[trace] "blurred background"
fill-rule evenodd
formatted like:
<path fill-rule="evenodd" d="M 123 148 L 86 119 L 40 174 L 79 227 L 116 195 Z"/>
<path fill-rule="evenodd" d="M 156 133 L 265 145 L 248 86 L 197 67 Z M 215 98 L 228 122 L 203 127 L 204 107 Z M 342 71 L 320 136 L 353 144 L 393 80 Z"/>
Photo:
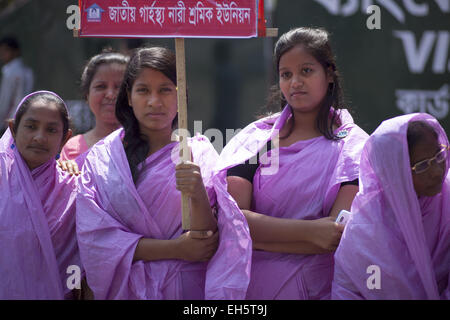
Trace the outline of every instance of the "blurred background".
<path fill-rule="evenodd" d="M 436 117 L 450 135 L 449 101 L 450 97 L 450 0 L 423 1 L 419 0 L 295 0 L 265 0 L 267 27 L 277 27 L 279 36 L 294 27 L 305 26 L 324 27 L 331 33 L 333 48 L 337 58 L 338 68 L 343 76 L 346 102 L 357 124 L 370 133 L 386 118 L 412 112 L 428 112 Z M 186 39 L 186 65 L 188 88 L 188 116 L 190 132 L 194 132 L 194 121 L 202 121 L 200 127 L 198 122 L 195 128 L 203 134 L 210 128 L 222 129 L 225 140 L 225 128 L 233 129 L 242 128 L 263 111 L 269 88 L 278 81 L 272 62 L 272 50 L 277 38 L 231 39 Z M 54 91 L 67 101 L 73 111 L 75 131 L 81 133 L 93 126 L 87 105 L 82 101 L 79 87 L 82 68 L 89 58 L 108 46 L 122 52 L 144 45 L 148 46 L 161 45 L 174 50 L 174 39 L 107 39 L 75 38 L 66 25 L 72 13 L 66 11 L 70 5 L 78 5 L 77 0 L 0 0 L 0 38 L 6 35 L 15 35 L 20 42 L 23 61 L 34 71 L 34 90 L 43 89 Z M 367 7 L 373 3 L 380 8 L 380 29 L 368 29 L 366 22 L 371 15 L 366 12 Z"/>

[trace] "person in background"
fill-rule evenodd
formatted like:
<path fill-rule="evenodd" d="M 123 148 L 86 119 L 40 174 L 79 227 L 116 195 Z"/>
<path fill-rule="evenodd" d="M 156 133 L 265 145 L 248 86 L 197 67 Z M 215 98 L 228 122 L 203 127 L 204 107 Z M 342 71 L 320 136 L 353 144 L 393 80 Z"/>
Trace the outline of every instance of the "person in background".
<path fill-rule="evenodd" d="M 111 52 L 104 52 L 91 58 L 84 68 L 81 78 L 81 89 L 83 97 L 87 102 L 91 110 L 95 117 L 95 126 L 90 130 L 83 134 L 76 135 L 69 140 L 64 147 L 61 153 L 61 160 L 74 160 L 89 149 L 96 143 L 117 129 L 120 125 L 115 115 L 115 105 L 118 93 L 128 61 L 128 57 L 119 53 Z M 61 162 L 63 166 L 71 166 L 70 162 Z"/>
<path fill-rule="evenodd" d="M 355 198 L 351 210 L 351 219 L 347 224 L 339 246 L 335 255 L 335 268 L 332 292 L 332 299 L 450 299 L 450 205 L 449 142 L 445 131 L 431 115 L 417 113 L 397 117 L 384 121 L 369 138 L 362 152 L 360 170 L 360 191 Z"/>
<path fill-rule="evenodd" d="M 121 53 L 111 52 L 108 48 L 105 51 L 91 58 L 85 66 L 81 78 L 81 91 L 95 117 L 95 126 L 90 130 L 85 133 L 74 136 L 66 143 L 61 152 L 61 158 L 57 162 L 61 169 L 72 175 L 79 175 L 82 164 L 87 151 L 95 144 L 118 128 L 120 125 L 115 115 L 115 105 L 118 93 L 129 58 Z M 90 300 L 94 298 L 85 278 L 82 281 L 82 286 L 79 299 Z"/>
<path fill-rule="evenodd" d="M 31 92 L 33 88 L 34 78 L 32 70 L 23 63 L 19 44 L 16 38 L 11 36 L 7 36 L 0 39 L 0 60 L 3 65 L 0 86 L 0 134 L 3 133 L 7 126 L 6 120 L 13 117 L 14 113 L 14 107 L 17 106 L 23 97 Z"/>

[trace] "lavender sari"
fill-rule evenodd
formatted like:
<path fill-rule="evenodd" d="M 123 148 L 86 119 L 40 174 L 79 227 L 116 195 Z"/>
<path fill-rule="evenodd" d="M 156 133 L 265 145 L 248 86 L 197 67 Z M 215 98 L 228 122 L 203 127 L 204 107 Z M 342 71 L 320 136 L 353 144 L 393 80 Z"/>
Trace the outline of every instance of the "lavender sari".
<path fill-rule="evenodd" d="M 66 284 L 69 275 L 65 272 L 69 266 L 74 265 L 81 268 L 75 232 L 75 202 L 77 191 L 77 179 L 63 172 L 57 166 L 54 158 L 31 171 L 18 151 L 13 145 L 14 141 L 9 127 L 0 140 L 0 242 L 2 246 L 0 253 L 0 273 L 2 277 L 0 284 L 0 299 L 62 299 L 70 291 Z M 33 95 L 43 92 L 58 96 L 52 92 L 44 91 L 39 91 L 26 96 L 19 104 L 17 111 L 24 101 Z"/>
<path fill-rule="evenodd" d="M 257 170 L 253 180 L 253 193 L 251 211 L 281 218 L 312 220 L 328 216 L 338 193 L 341 183 L 358 179 L 360 152 L 367 137 L 366 133 L 353 123 L 353 119 L 345 109 L 338 112 L 341 125 L 335 132 L 342 138 L 337 141 L 328 140 L 323 136 L 303 141 L 299 141 L 287 147 L 275 148 L 261 155 L 261 164 Z M 246 299 L 326 299 L 330 297 L 333 268 L 333 254 L 311 255 L 289 254 L 260 251 L 253 251 L 251 278 Z M 291 109 L 287 105 L 280 114 L 259 120 L 249 125 L 236 135 L 226 146 L 220 156 L 219 170 L 222 181 L 226 181 L 226 170 L 251 158 L 272 139 L 276 136 L 291 115 Z"/>
<path fill-rule="evenodd" d="M 178 142 L 171 143 L 148 157 L 142 167 L 138 181 L 134 185 L 122 141 L 123 129 L 119 129 L 92 147 L 84 162 L 80 192 L 77 202 L 77 230 L 81 255 L 86 270 L 88 283 L 94 294 L 96 299 L 244 299 L 249 280 L 251 253 L 251 240 L 245 218 L 230 195 L 226 191 L 226 187 L 218 182 L 212 171 L 212 166 L 216 163 L 218 156 L 208 139 L 202 136 L 197 136 L 189 140 L 193 156 L 193 161 L 200 166 L 204 183 L 212 206 L 218 208 L 218 227 L 220 234 L 220 242 L 217 252 L 208 263 L 193 263 L 180 260 L 132 261 L 138 241 L 143 237 L 158 239 L 174 239 L 181 235 L 181 199 L 180 192 L 176 190 L 175 165 L 178 161 Z"/>
<path fill-rule="evenodd" d="M 439 136 L 439 143 L 449 145 L 445 131 L 432 116 L 425 114 L 409 114 L 384 121 L 371 136 L 364 148 L 361 160 L 360 190 L 352 205 L 352 219 L 348 222 L 335 257 L 336 262 L 332 293 L 333 299 L 430 299 L 449 298 L 450 244 L 450 175 L 447 170 L 442 192 L 435 196 L 418 198 L 413 186 L 407 139 L 408 123 L 412 121 L 424 121 L 434 127 Z M 446 171 L 449 167 L 450 159 L 446 160 Z"/>

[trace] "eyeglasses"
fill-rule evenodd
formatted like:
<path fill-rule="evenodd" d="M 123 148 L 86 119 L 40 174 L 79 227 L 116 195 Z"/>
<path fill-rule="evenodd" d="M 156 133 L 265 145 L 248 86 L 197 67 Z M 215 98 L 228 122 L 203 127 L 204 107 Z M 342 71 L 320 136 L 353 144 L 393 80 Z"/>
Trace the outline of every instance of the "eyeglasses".
<path fill-rule="evenodd" d="M 429 169 L 431 165 L 434 161 L 437 163 L 442 163 L 447 157 L 447 151 L 450 150 L 450 147 L 445 145 L 441 145 L 441 150 L 432 158 L 421 161 L 417 163 L 413 166 L 411 167 L 412 171 L 416 174 L 419 174 L 424 172 Z"/>

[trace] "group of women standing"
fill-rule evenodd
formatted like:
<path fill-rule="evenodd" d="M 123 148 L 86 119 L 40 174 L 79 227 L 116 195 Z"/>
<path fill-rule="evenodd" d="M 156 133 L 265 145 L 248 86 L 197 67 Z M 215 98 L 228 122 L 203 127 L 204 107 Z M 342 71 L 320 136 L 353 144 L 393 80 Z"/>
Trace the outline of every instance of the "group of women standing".
<path fill-rule="evenodd" d="M 180 161 L 179 144 L 173 133 L 177 126 L 177 106 L 175 56 L 170 50 L 158 47 L 137 49 L 129 59 L 116 53 L 103 53 L 91 59 L 82 75 L 83 93 L 96 118 L 96 126 L 85 134 L 71 138 L 67 109 L 62 99 L 52 92 L 40 91 L 24 97 L 0 142 L 0 239 L 5 249 L 1 251 L 0 268 L 4 280 L 0 285 L 0 299 L 62 299 L 72 296 L 67 284 L 67 268 L 75 264 L 81 268 L 85 284 L 97 299 L 450 299 L 450 206 L 449 143 L 445 131 L 433 117 L 425 114 L 412 114 L 385 120 L 370 137 L 356 125 L 343 103 L 341 80 L 326 30 L 298 27 L 281 36 L 275 46 L 274 59 L 280 85 L 270 98 L 281 108 L 250 124 L 234 136 L 219 155 L 206 137 L 198 135 L 188 139 L 193 161 Z M 182 230 L 180 191 L 190 196 L 191 230 Z M 62 159 L 75 159 L 82 172 L 79 176 L 71 175 L 55 163 L 61 152 Z M 379 286 L 369 286 L 367 269 L 372 266 L 379 267 Z M 334 221 L 342 210 L 352 211 L 351 218 L 345 227 Z"/>

